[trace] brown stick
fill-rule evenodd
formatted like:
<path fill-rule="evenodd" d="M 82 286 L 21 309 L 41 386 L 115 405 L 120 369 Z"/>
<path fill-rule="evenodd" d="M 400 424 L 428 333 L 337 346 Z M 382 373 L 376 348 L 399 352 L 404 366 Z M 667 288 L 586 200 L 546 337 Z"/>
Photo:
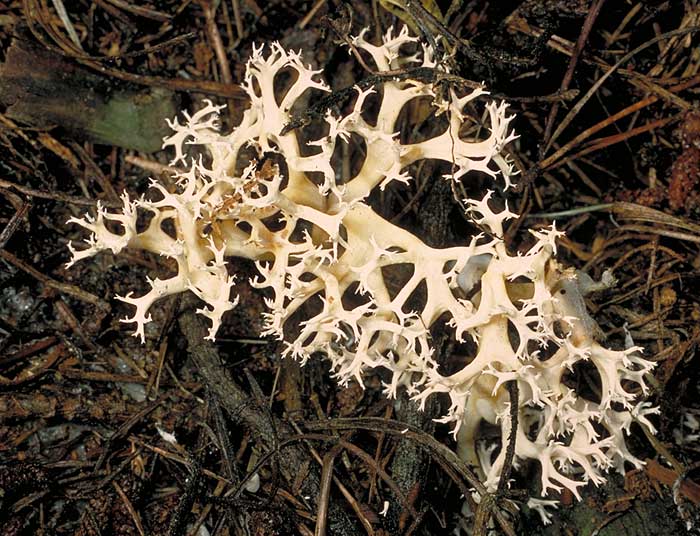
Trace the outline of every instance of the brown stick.
<path fill-rule="evenodd" d="M 560 86 L 560 93 L 568 90 L 577 64 L 591 30 L 596 19 L 605 0 L 597 0 L 590 9 L 584 22 L 581 32 L 577 41 L 564 76 Z M 547 154 L 546 153 L 556 139 L 551 136 L 551 130 L 558 111 L 560 106 L 560 101 L 555 101 L 550 111 L 546 124 L 544 135 L 544 148 L 541 155 Z"/>
<path fill-rule="evenodd" d="M 61 293 L 70 295 L 78 299 L 92 304 L 104 310 L 110 311 L 110 305 L 96 296 L 73 285 L 57 281 L 47 276 L 9 252 L 10 251 L 0 250 L 0 257 L 36 279 L 41 283 L 46 286 L 54 289 Z"/>
<path fill-rule="evenodd" d="M 293 430 L 285 423 L 271 416 L 266 409 L 255 403 L 231 377 L 227 369 L 223 366 L 215 346 L 206 339 L 207 329 L 192 307 L 187 307 L 179 318 L 179 325 L 188 342 L 188 354 L 194 362 L 202 378 L 221 405 L 232 418 L 240 420 L 266 448 L 276 449 L 281 437 L 293 435 Z M 332 534 L 351 536 L 358 532 L 356 526 L 337 503 L 330 502 L 328 514 L 328 526 Z M 290 482 L 294 482 L 298 468 L 303 466 L 310 456 L 300 447 L 291 447 L 285 451 L 284 463 L 280 464 L 280 472 Z M 320 490 L 320 476 L 314 465 L 302 482 L 301 494 L 309 497 L 312 503 L 316 503 Z"/>

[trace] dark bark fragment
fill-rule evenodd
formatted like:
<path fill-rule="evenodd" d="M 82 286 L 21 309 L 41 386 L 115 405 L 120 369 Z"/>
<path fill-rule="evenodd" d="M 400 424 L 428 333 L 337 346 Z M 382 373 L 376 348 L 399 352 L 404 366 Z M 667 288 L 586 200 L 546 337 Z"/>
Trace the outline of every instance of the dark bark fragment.
<path fill-rule="evenodd" d="M 14 39 L 7 53 L 5 63 L 0 66 L 0 101 L 7 109 L 6 115 L 13 120 L 41 129 L 60 127 L 71 135 L 84 140 L 147 152 L 154 152 L 161 148 L 162 138 L 171 132 L 163 119 L 173 117 L 177 111 L 175 94 L 165 89 L 155 88 L 145 91 L 134 91 L 116 86 L 113 79 L 97 75 L 62 56 L 43 47 L 26 35 Z"/>

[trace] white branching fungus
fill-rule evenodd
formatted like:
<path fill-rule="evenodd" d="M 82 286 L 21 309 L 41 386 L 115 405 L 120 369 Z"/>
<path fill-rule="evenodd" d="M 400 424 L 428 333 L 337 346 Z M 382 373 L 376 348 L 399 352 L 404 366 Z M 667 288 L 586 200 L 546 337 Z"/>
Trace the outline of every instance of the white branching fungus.
<path fill-rule="evenodd" d="M 599 345 L 596 324 L 586 311 L 583 296 L 588 288 L 574 271 L 561 268 L 553 258 L 559 233 L 554 227 L 533 232 L 534 244 L 528 251 L 510 254 L 503 240 L 504 222 L 517 216 L 508 210 L 494 210 L 491 191 L 482 199 L 463 199 L 470 218 L 485 230 L 461 247 L 436 249 L 375 213 L 366 200 L 371 192 L 394 181 L 408 181 L 411 164 L 427 159 L 446 161 L 451 171 L 443 180 L 464 180 L 475 170 L 500 179 L 507 190 L 514 172 L 502 150 L 514 137 L 504 103 L 486 103 L 486 136 L 467 140 L 462 132 L 469 108 L 487 93 L 479 88 L 459 97 L 454 90 L 442 99 L 432 85 L 410 77 L 384 80 L 376 89 L 356 88 L 357 96 L 349 113 L 325 115 L 326 134 L 304 145 L 295 131 L 286 131 L 294 105 L 306 90 L 329 91 L 317 72 L 303 65 L 300 56 L 274 43 L 267 54 L 261 45 L 248 61 L 243 87 L 251 100 L 239 126 L 226 135 L 218 130 L 219 107 L 209 102 L 195 114 L 169 123 L 175 133 L 163 143 L 176 151 L 172 164 L 190 166 L 179 177 L 176 192 L 153 181 L 157 200 L 123 198 L 123 211 L 114 214 L 98 206 L 96 216 L 69 220 L 92 232 L 81 250 L 71 245 L 72 263 L 107 249 L 117 254 L 126 247 L 146 250 L 176 259 L 178 272 L 169 279 L 148 280 L 151 290 L 139 298 L 130 293 L 120 299 L 134 306 L 135 314 L 123 321 L 136 324 L 135 334 L 143 339 L 154 301 L 190 289 L 207 305 L 198 310 L 211 321 L 210 338 L 215 336 L 225 312 L 237 305 L 228 264 L 234 256 L 254 260 L 259 274 L 251 283 L 266 292 L 265 334 L 284 341 L 284 354 L 304 362 L 318 352 L 329 358 L 335 378 L 343 385 L 372 369 L 383 369 L 386 395 L 394 397 L 401 386 L 420 404 L 436 392 L 449 398 L 449 408 L 440 421 L 452 424 L 462 458 L 482 469 L 488 489 L 495 489 L 502 470 L 511 426 L 507 381 L 517 381 L 520 395 L 515 460 L 537 460 L 541 466 L 541 495 L 567 488 L 578 498 L 585 482 L 601 483 L 606 469 L 641 464 L 627 449 L 624 436 L 635 419 L 652 428 L 647 416 L 657 411 L 636 399 L 636 392 L 646 393 L 644 376 L 652 367 L 635 346 L 618 352 Z M 377 72 L 422 66 L 440 69 L 429 47 L 417 47 L 405 29 L 394 36 L 390 31 L 378 47 L 359 36 L 352 43 L 371 57 Z M 416 143 L 400 143 L 397 120 L 406 103 L 420 97 L 432 99 L 437 111 L 447 116 L 443 133 Z M 472 341 L 477 350 L 461 369 L 447 375 L 435 359 L 429 330 L 440 318 L 452 328 L 455 341 Z M 363 139 L 364 160 L 354 177 L 343 177 L 333 156 L 340 144 L 352 149 L 351 137 Z M 565 383 L 565 374 L 584 361 L 600 378 L 600 396 L 578 392 Z M 502 446 L 493 460 L 489 450 L 476 448 L 482 421 L 501 427 Z M 412 271 L 397 291 L 388 283 L 393 269 L 401 266 Z M 142 231 L 137 226 L 138 212 L 149 213 L 152 219 Z M 188 159 L 188 147 L 199 147 L 208 158 Z M 377 120 L 365 119 L 370 95 Z M 281 71 L 291 80 L 283 91 L 276 76 Z M 407 57 L 401 48 L 419 50 Z M 443 364 L 455 356 L 441 356 Z"/>

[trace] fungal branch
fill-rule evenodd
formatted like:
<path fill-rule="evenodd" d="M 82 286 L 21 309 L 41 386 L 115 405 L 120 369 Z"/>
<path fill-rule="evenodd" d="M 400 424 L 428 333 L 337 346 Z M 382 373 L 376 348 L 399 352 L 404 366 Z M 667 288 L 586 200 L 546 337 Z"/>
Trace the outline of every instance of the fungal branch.
<path fill-rule="evenodd" d="M 327 111 L 318 138 L 304 143 L 296 131 L 286 129 L 294 106 L 307 91 L 329 92 L 319 73 L 303 65 L 300 55 L 275 44 L 255 48 L 247 64 L 243 86 L 251 101 L 238 126 L 228 133 L 219 132 L 219 107 L 209 102 L 197 113 L 169 123 L 174 132 L 163 144 L 174 151 L 173 165 L 184 166 L 173 192 L 153 180 L 154 195 L 131 200 L 125 193 L 121 212 L 110 212 L 99 206 L 96 215 L 69 220 L 91 232 L 81 249 L 71 244 L 72 263 L 106 250 L 118 255 L 124 248 L 142 249 L 175 259 L 178 273 L 169 279 L 149 279 L 150 290 L 139 298 L 130 293 L 120 299 L 134 307 L 133 315 L 125 319 L 143 341 L 152 305 L 163 297 L 190 290 L 204 302 L 199 312 L 210 320 L 209 338 L 214 339 L 225 312 L 235 307 L 235 257 L 254 260 L 258 274 L 251 283 L 266 293 L 265 334 L 283 341 L 284 354 L 304 362 L 319 353 L 329 358 L 337 382 L 344 385 L 371 370 L 381 373 L 387 396 L 394 397 L 402 387 L 419 403 L 436 394 L 450 402 L 440 421 L 452 424 L 462 458 L 482 469 L 488 490 L 495 490 L 503 468 L 511 422 L 507 382 L 516 382 L 519 391 L 515 462 L 530 459 L 541 464 L 542 494 L 567 488 L 577 497 L 585 482 L 601 483 L 606 469 L 642 464 L 626 449 L 624 436 L 634 418 L 651 425 L 645 416 L 656 411 L 636 397 L 646 392 L 644 377 L 653 364 L 640 357 L 640 349 L 608 350 L 597 342 L 597 327 L 585 308 L 583 277 L 555 262 L 556 240 L 562 233 L 555 228 L 532 230 L 532 245 L 511 256 L 503 240 L 504 223 L 517 216 L 506 207 L 498 210 L 490 190 L 482 199 L 463 199 L 468 215 L 487 232 L 467 238 L 462 246 L 439 249 L 429 247 L 419 237 L 387 221 L 369 206 L 368 195 L 394 182 L 409 182 L 413 163 L 437 159 L 452 164 L 452 173 L 434 180 L 467 181 L 478 171 L 509 189 L 514 172 L 502 148 L 515 139 L 506 104 L 490 101 L 484 89 L 438 97 L 429 83 L 418 80 L 383 78 L 376 88 L 357 88 L 353 105 L 338 115 Z M 438 68 L 431 48 L 421 44 L 404 29 L 395 35 L 389 30 L 378 47 L 365 40 L 362 33 L 351 41 L 381 73 L 409 67 Z M 420 142 L 401 143 L 397 123 L 404 106 L 416 99 L 432 99 L 434 115 L 444 115 L 445 130 Z M 429 328 L 445 321 L 457 342 L 469 341 L 476 350 L 469 356 L 451 356 L 448 369 L 434 360 Z M 583 362 L 600 377 L 600 397 L 568 387 L 564 375 Z M 342 175 L 335 155 L 339 148 L 361 150 L 350 138 L 363 140 L 360 169 L 350 178 Z M 485 101 L 483 137 L 465 138 L 463 131 L 475 103 Z M 493 449 L 484 448 L 480 433 L 483 423 L 499 424 L 503 436 Z M 136 225 L 140 213 L 151 216 L 145 230 Z M 376 120 L 367 120 L 369 108 L 376 110 Z M 207 157 L 190 158 L 193 149 Z M 397 287 L 397 273 L 405 277 Z"/>

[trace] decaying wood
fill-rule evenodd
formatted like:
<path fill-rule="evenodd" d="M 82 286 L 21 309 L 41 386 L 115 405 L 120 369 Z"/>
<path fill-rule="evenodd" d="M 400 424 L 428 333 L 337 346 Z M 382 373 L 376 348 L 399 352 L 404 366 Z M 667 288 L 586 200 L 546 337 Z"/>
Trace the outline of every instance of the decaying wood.
<path fill-rule="evenodd" d="M 188 342 L 188 353 L 207 386 L 230 417 L 240 422 L 250 430 L 256 443 L 268 449 L 276 449 L 283 438 L 294 435 L 293 429 L 279 419 L 273 416 L 263 407 L 251 398 L 231 376 L 222 363 L 214 344 L 205 339 L 207 332 L 202 319 L 190 308 L 186 308 L 179 318 L 179 325 Z M 300 494 L 308 500 L 314 511 L 320 490 L 320 474 L 315 463 L 307 464 L 311 456 L 300 447 L 292 446 L 285 449 L 283 455 L 283 462 L 279 464 L 279 470 L 289 483 L 295 482 L 300 468 L 308 466 L 308 473 L 301 483 Z M 332 501 L 329 506 L 328 517 L 328 525 L 332 534 L 345 535 L 357 534 L 357 528 L 340 506 L 339 501 Z"/>
<path fill-rule="evenodd" d="M 35 42 L 31 36 L 26 34 L 14 39 L 8 50 L 4 64 L 0 68 L 0 103 L 7 107 L 7 116 L 14 120 L 36 128 L 47 129 L 59 127 L 71 135 L 80 139 L 151 153 L 161 148 L 163 137 L 170 132 L 164 119 L 176 116 L 177 110 L 175 94 L 168 90 L 156 88 L 144 91 L 128 90 L 110 78 L 100 76 L 91 71 Z"/>

